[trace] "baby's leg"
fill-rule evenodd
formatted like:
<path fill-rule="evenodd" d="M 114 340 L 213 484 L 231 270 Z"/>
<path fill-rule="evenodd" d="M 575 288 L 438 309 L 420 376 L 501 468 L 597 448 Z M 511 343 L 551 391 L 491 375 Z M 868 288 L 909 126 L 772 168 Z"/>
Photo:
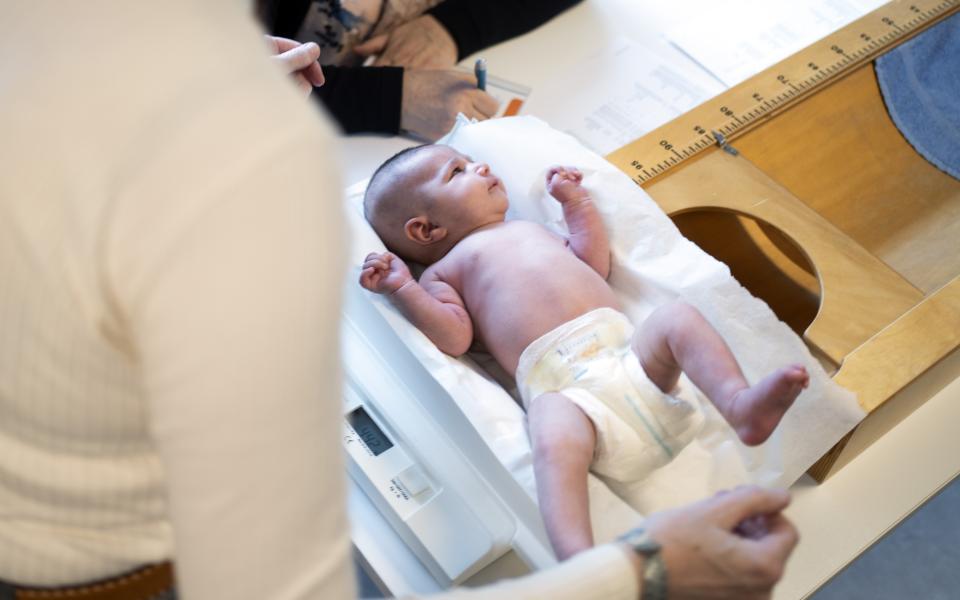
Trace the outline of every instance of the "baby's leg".
<path fill-rule="evenodd" d="M 634 338 L 633 347 L 648 377 L 665 393 L 674 388 L 682 371 L 704 392 L 735 430 L 742 441 L 749 445 L 759 444 L 767 439 L 797 396 L 809 383 L 808 375 L 803 365 L 792 365 L 779 369 L 753 386 L 749 386 L 729 348 L 720 336 L 695 308 L 682 302 L 675 302 L 659 308 L 641 325 Z"/>
<path fill-rule="evenodd" d="M 594 545 L 589 513 L 587 486 L 587 476 L 594 452 L 596 436 L 592 423 L 579 407 L 560 393 L 545 393 L 532 400 L 528 413 L 528 421 L 533 450 L 534 468 L 540 509 L 550 541 L 559 560 L 563 560 Z"/>

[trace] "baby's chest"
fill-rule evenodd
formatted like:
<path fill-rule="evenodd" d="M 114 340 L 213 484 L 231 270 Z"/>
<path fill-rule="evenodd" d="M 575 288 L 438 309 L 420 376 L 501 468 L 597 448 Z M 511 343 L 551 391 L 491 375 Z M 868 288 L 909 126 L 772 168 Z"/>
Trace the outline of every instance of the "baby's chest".
<path fill-rule="evenodd" d="M 553 232 L 540 224 L 526 221 L 512 221 L 505 224 L 503 228 L 495 232 L 486 239 L 478 240 L 479 252 L 491 254 L 498 252 L 513 253 L 521 249 L 537 252 L 555 252 L 564 250 L 567 246 L 565 238 Z"/>
<path fill-rule="evenodd" d="M 513 275 L 540 271 L 549 266 L 559 266 L 568 261 L 577 260 L 568 247 L 565 239 L 543 228 L 516 228 L 499 236 L 492 236 L 468 250 L 462 257 L 460 271 L 465 278 L 509 277 Z"/>

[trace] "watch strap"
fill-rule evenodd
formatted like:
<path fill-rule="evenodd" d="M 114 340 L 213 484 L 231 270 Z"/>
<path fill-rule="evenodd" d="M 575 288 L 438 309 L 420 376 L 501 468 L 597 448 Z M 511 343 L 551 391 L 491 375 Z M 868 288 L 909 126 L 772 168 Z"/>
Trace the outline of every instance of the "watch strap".
<path fill-rule="evenodd" d="M 667 582 L 666 569 L 659 551 L 644 557 L 643 578 L 643 587 L 641 596 L 641 600 L 667 600 Z"/>
<path fill-rule="evenodd" d="M 643 527 L 637 527 L 618 538 L 631 546 L 635 553 L 643 557 L 643 583 L 641 595 L 641 600 L 667 600 L 667 572 L 660 553 L 661 547 L 659 543 L 651 537 Z"/>

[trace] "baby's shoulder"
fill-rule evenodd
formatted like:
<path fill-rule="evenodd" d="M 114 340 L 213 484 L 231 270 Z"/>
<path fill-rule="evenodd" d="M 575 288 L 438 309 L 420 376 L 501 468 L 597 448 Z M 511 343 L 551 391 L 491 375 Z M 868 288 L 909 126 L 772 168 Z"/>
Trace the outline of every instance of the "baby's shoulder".
<path fill-rule="evenodd" d="M 461 242 L 453 248 L 444 256 L 425 269 L 421 277 L 421 284 L 425 281 L 436 280 L 442 281 L 458 287 L 458 283 L 461 279 L 467 263 L 470 261 L 471 250 Z"/>

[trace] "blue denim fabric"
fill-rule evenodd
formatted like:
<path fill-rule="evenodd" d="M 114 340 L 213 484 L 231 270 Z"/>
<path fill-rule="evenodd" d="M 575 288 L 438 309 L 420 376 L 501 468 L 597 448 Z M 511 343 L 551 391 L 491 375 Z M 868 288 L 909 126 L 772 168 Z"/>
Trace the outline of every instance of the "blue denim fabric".
<path fill-rule="evenodd" d="M 960 180 L 960 13 L 957 13 L 877 59 L 875 68 L 886 106 L 895 124 L 910 144 L 931 164 Z"/>

